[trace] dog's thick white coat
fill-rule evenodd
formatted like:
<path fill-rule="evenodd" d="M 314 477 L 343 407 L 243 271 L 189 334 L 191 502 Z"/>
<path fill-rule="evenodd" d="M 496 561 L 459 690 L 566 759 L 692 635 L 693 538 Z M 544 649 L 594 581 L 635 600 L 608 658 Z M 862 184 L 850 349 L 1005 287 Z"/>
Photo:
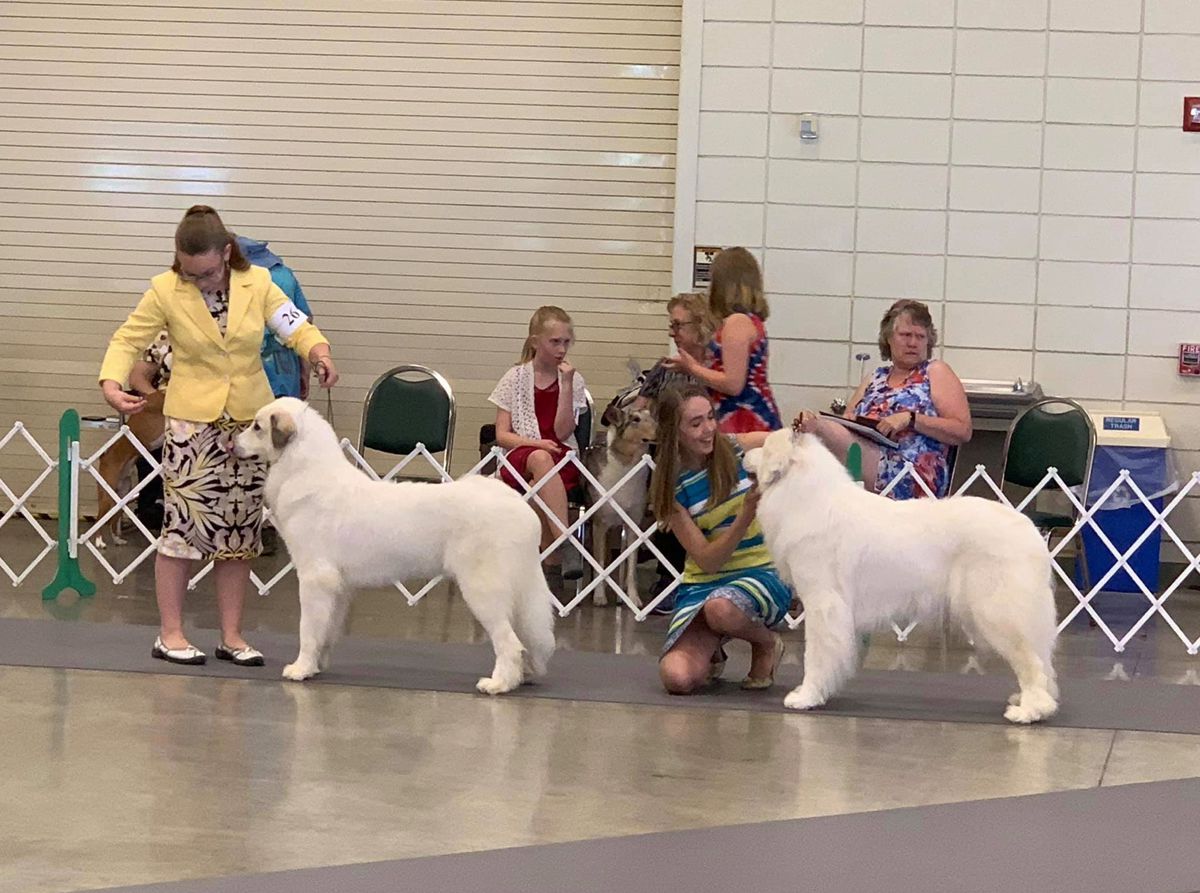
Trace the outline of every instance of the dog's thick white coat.
<path fill-rule="evenodd" d="M 283 670 L 284 677 L 300 681 L 326 668 L 354 589 L 443 574 L 455 579 L 467 605 L 491 638 L 497 659 L 491 676 L 478 680 L 478 690 L 493 695 L 511 690 L 529 673 L 542 676 L 555 647 L 550 593 L 539 560 L 540 521 L 533 510 L 515 492 L 495 479 L 474 476 L 448 483 L 385 482 L 372 480 L 345 458 L 333 428 L 310 406 L 294 398 L 278 398 L 257 413 L 254 424 L 235 439 L 237 454 L 264 458 L 270 463 L 265 498 L 297 569 L 301 608 L 299 656 Z"/>
<path fill-rule="evenodd" d="M 770 552 L 783 578 L 793 585 L 805 609 L 805 673 L 803 683 L 785 697 L 785 706 L 801 710 L 823 705 L 858 668 L 858 633 L 890 622 L 939 616 L 945 607 L 976 643 L 986 644 L 1007 661 L 1016 674 L 1020 691 L 1011 697 L 1004 716 L 1014 723 L 1031 723 L 1048 717 L 1057 711 L 1058 690 L 1052 659 L 1056 630 L 1050 558 L 1044 541 L 1028 518 L 1001 503 L 974 497 L 896 501 L 864 491 L 815 436 L 782 431 L 769 435 L 763 448 L 747 454 L 746 467 L 757 476 L 762 493 L 758 514 Z"/>

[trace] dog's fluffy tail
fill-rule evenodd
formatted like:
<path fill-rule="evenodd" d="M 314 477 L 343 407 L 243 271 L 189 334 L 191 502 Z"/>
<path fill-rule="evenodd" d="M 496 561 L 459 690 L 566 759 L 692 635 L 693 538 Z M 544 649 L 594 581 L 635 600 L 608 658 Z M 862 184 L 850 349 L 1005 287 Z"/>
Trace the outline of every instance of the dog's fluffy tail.
<path fill-rule="evenodd" d="M 529 668 L 535 677 L 543 676 L 556 646 L 555 638 L 552 595 L 535 552 L 535 559 L 528 575 L 528 583 L 517 591 L 514 607 L 513 625 L 528 657 Z"/>

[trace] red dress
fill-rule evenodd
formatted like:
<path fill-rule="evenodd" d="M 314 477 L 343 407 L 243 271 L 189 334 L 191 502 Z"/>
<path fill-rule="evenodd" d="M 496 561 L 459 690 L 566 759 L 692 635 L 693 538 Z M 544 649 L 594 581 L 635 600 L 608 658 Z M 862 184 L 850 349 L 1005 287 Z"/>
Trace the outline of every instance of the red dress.
<path fill-rule="evenodd" d="M 553 385 L 545 389 L 534 388 L 534 407 L 541 437 L 558 443 L 563 446 L 564 451 L 568 449 L 555 434 L 554 423 L 558 407 L 560 388 L 557 380 Z M 510 450 L 505 457 L 527 482 L 531 476 L 526 466 L 530 455 L 540 448 L 529 446 L 521 446 Z M 567 491 L 573 490 L 579 483 L 580 476 L 578 468 L 574 463 L 569 463 L 560 469 L 558 473 Z M 502 467 L 500 476 L 503 481 L 520 492 L 525 492 L 507 467 Z M 561 453 L 552 457 L 556 462 L 563 457 Z"/>

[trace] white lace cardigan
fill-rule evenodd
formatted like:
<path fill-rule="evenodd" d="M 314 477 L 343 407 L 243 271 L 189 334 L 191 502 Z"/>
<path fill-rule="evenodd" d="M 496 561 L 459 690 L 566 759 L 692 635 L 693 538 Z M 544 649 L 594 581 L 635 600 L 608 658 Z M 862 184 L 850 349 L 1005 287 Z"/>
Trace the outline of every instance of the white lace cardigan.
<path fill-rule="evenodd" d="M 508 411 L 511 415 L 513 432 L 523 438 L 538 439 L 542 437 L 535 410 L 534 395 L 534 375 L 532 361 L 510 368 L 499 381 L 488 399 L 492 403 L 501 409 Z M 573 401 L 574 416 L 577 422 L 581 412 L 586 406 L 585 383 L 581 374 L 576 370 L 573 380 Z M 579 449 L 573 432 L 562 441 L 571 449 Z"/>

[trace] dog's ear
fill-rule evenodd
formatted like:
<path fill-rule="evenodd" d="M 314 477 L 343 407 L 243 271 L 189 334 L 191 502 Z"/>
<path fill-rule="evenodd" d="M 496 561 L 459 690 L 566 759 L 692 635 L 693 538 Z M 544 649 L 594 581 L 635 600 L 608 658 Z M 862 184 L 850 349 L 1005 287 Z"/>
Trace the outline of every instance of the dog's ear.
<path fill-rule="evenodd" d="M 290 414 L 285 412 L 272 412 L 269 418 L 269 424 L 272 446 L 276 453 L 281 452 L 284 448 L 296 434 L 296 423 Z"/>
<path fill-rule="evenodd" d="M 627 417 L 627 412 L 614 401 L 606 407 L 601 420 L 602 424 L 607 427 L 616 427 L 619 433 L 623 430 Z"/>

